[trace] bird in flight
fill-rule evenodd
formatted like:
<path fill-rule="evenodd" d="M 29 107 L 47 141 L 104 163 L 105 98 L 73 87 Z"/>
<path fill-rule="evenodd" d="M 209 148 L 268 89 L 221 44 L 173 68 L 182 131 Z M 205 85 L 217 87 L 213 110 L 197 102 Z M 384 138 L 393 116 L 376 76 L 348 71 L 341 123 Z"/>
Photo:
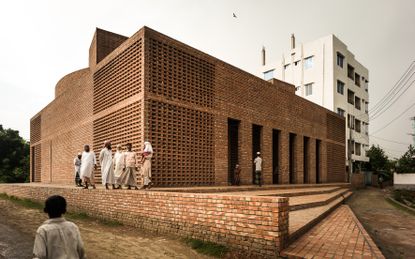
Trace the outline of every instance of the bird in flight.
<path fill-rule="evenodd" d="M 236 18 L 237 18 L 236 14 L 234 13 L 233 12 L 233 17 Z"/>

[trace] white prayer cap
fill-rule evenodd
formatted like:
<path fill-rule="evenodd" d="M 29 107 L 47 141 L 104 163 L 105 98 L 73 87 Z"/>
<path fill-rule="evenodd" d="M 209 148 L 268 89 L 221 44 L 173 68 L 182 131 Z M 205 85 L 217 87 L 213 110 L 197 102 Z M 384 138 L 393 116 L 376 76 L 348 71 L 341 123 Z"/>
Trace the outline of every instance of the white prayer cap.
<path fill-rule="evenodd" d="M 153 149 L 151 143 L 147 141 L 145 141 L 144 144 L 145 148 L 144 146 L 144 152 L 151 153 L 153 153 Z"/>
<path fill-rule="evenodd" d="M 116 147 L 117 149 L 121 149 L 122 147 L 121 143 L 120 145 L 119 143 Z"/>
<path fill-rule="evenodd" d="M 82 155 L 82 153 L 80 152 L 78 152 L 78 156 Z"/>
<path fill-rule="evenodd" d="M 255 154 L 259 155 L 262 153 L 258 152 Z"/>

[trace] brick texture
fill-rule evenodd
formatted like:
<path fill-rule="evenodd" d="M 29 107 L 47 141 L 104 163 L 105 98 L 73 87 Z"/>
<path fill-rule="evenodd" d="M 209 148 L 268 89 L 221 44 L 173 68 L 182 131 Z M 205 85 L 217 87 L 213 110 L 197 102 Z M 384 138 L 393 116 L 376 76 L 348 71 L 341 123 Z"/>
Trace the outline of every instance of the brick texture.
<path fill-rule="evenodd" d="M 345 181 L 344 154 L 344 119 L 334 113 L 295 95 L 293 86 L 277 80 L 267 82 L 215 58 L 144 26 L 135 34 L 129 38 L 99 30 L 95 33 L 90 49 L 90 67 L 71 74 L 60 80 L 56 98 L 32 119 L 32 146 L 42 144 L 40 172 L 42 182 L 72 182 L 72 159 L 85 143 L 93 144 L 94 151 L 98 153 L 104 140 L 112 140 L 114 145 L 133 142 L 133 150 L 138 151 L 142 148 L 142 142 L 146 140 L 152 142 L 155 151 L 152 168 L 155 185 L 163 186 L 228 185 L 230 165 L 237 162 L 241 165 L 241 184 L 252 184 L 253 166 L 252 160 L 257 150 L 262 152 L 263 160 L 263 177 L 265 185 L 273 183 L 273 172 L 278 173 L 278 183 L 289 183 L 289 133 L 296 134 L 293 183 L 304 183 L 304 162 L 308 163 L 309 182 L 316 182 L 316 159 L 319 158 L 320 182 L 341 182 Z M 238 149 L 231 162 L 229 157 L 228 118 L 238 121 Z M 278 166 L 273 170 L 273 130 L 279 130 Z M 253 141 L 253 124 L 261 128 L 259 141 Z M 303 137 L 309 138 L 309 148 L 304 160 Z M 318 139 L 320 144 L 320 155 L 316 155 L 315 143 Z M 105 45 L 101 44 L 100 37 L 107 38 Z M 41 138 L 36 139 L 36 130 L 41 132 Z M 37 121 L 37 116 L 41 116 L 40 125 Z M 254 147 L 258 142 L 261 147 Z"/>
<path fill-rule="evenodd" d="M 125 224 L 149 230 L 153 232 L 167 233 L 183 237 L 191 237 L 226 245 L 231 248 L 243 251 L 247 256 L 251 255 L 256 258 L 274 258 L 282 249 L 286 245 L 288 233 L 288 198 L 272 197 L 243 197 L 215 194 L 201 194 L 162 192 L 128 191 L 85 190 L 70 188 L 46 187 L 30 185 L 12 185 L 0 184 L 0 193 L 5 193 L 19 197 L 33 199 L 42 202 L 49 196 L 57 194 L 65 197 L 68 203 L 68 210 L 82 211 L 90 215 L 119 221 Z"/>

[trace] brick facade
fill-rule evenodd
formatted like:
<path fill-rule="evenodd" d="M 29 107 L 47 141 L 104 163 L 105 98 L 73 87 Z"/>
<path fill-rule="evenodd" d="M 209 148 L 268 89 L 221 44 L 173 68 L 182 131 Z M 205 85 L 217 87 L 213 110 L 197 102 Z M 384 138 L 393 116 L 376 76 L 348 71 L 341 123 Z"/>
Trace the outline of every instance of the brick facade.
<path fill-rule="evenodd" d="M 225 245 L 244 252 L 247 257 L 250 253 L 254 258 L 274 258 L 286 244 L 288 235 L 288 198 L 276 197 L 244 197 L 215 194 L 199 194 L 166 192 L 108 191 L 102 189 L 92 190 L 83 190 L 72 188 L 46 187 L 31 185 L 24 185 L 0 184 L 0 193 L 5 193 L 22 198 L 34 199 L 43 203 L 45 199 L 51 195 L 62 195 L 67 199 L 69 211 L 81 211 L 93 216 L 120 221 L 126 225 L 134 226 L 152 231 L 184 237 L 190 237 Z"/>
<path fill-rule="evenodd" d="M 31 120 L 32 172 L 34 181 L 64 183 L 71 183 L 73 179 L 73 158 L 85 143 L 91 144 L 97 154 L 101 148 L 104 140 L 112 140 L 113 145 L 131 142 L 135 151 L 140 150 L 144 139 L 152 142 L 155 153 L 153 159 L 153 180 L 157 186 L 228 185 L 230 168 L 239 163 L 241 167 L 241 184 L 252 184 L 253 166 L 252 162 L 255 152 L 261 151 L 263 159 L 263 178 L 265 184 L 278 183 L 291 183 L 340 182 L 345 182 L 344 153 L 344 119 L 336 114 L 295 95 L 294 86 L 277 80 L 267 82 L 228 64 L 146 27 L 144 27 L 130 38 L 97 29 L 90 48 L 89 67 L 64 77 L 56 86 L 56 98 Z M 234 123 L 233 134 L 229 135 L 230 120 Z M 238 143 L 236 149 L 229 150 L 229 143 Z M 303 147 L 305 138 L 309 140 L 305 153 Z M 273 140 L 273 132 L 278 131 L 278 140 Z M 290 135 L 295 136 L 290 144 Z M 307 170 L 304 178 L 304 164 Z M 41 157 L 39 163 L 35 156 Z M 293 151 L 290 157 L 290 146 Z"/>

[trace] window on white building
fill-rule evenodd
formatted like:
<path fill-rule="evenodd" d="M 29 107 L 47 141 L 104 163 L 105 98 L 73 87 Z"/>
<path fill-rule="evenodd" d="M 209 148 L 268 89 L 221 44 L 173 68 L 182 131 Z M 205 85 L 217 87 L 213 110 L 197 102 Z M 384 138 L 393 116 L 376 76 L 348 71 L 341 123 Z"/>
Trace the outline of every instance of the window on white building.
<path fill-rule="evenodd" d="M 354 92 L 350 90 L 348 90 L 348 103 L 349 103 L 353 105 L 354 105 Z"/>
<path fill-rule="evenodd" d="M 285 70 L 288 69 L 289 65 L 290 67 L 290 64 L 286 64 L 285 66 L 284 64 L 284 68 Z"/>
<path fill-rule="evenodd" d="M 340 108 L 337 108 L 337 112 L 339 115 L 344 117 L 345 112 L 346 111 Z"/>
<path fill-rule="evenodd" d="M 355 119 L 355 128 L 356 132 L 360 133 L 361 131 L 361 121 L 357 119 Z"/>
<path fill-rule="evenodd" d="M 354 150 L 356 155 L 359 156 L 361 155 L 361 144 L 356 142 L 355 145 L 355 150 Z"/>
<path fill-rule="evenodd" d="M 355 108 L 359 110 L 361 110 L 361 99 L 359 97 L 355 96 Z"/>
<path fill-rule="evenodd" d="M 353 129 L 354 129 L 355 117 L 352 115 L 348 114 L 347 116 L 347 120 L 348 128 Z"/>
<path fill-rule="evenodd" d="M 269 70 L 263 73 L 264 77 L 264 80 L 268 80 L 267 81 L 274 78 L 274 69 L 270 70 Z"/>
<path fill-rule="evenodd" d="M 354 75 L 355 75 L 354 71 L 354 67 L 349 64 L 348 63 L 347 69 L 348 67 L 348 77 L 353 80 L 354 80 Z"/>
<path fill-rule="evenodd" d="M 305 87 L 305 95 L 307 96 L 312 95 L 313 91 L 313 83 L 308 83 L 310 84 L 306 84 Z"/>
<path fill-rule="evenodd" d="M 343 68 L 344 58 L 344 56 L 339 52 L 337 52 L 337 65 L 342 68 Z"/>
<path fill-rule="evenodd" d="M 337 91 L 338 93 L 343 95 L 344 93 L 344 87 L 345 85 L 342 81 L 338 80 L 337 81 Z"/>
<path fill-rule="evenodd" d="M 304 69 L 307 69 L 312 68 L 313 64 L 313 56 L 311 56 L 304 59 Z"/>
<path fill-rule="evenodd" d="M 359 88 L 361 85 L 360 75 L 357 73 L 355 73 L 355 86 L 356 84 Z"/>

